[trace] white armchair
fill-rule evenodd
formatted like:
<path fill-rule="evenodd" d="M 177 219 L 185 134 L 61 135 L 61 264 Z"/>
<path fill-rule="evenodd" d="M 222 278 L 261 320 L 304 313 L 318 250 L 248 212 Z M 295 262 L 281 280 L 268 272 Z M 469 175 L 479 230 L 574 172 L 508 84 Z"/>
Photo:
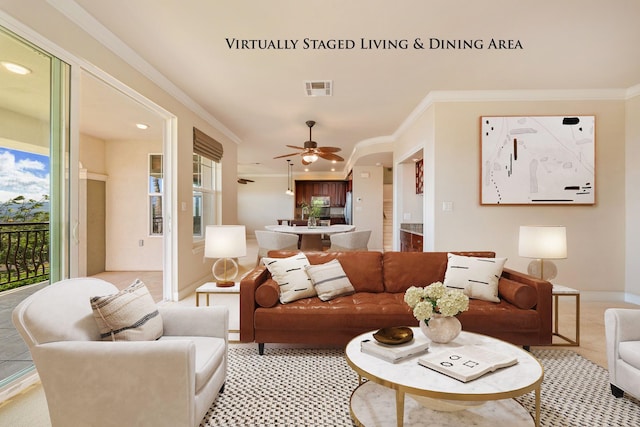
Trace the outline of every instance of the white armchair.
<path fill-rule="evenodd" d="M 66 279 L 46 287 L 27 298 L 16 307 L 13 313 L 13 322 L 30 349 L 35 365 L 43 386 L 53 426 L 179 426 L 192 427 L 200 424 L 208 409 L 224 386 L 227 368 L 228 328 L 228 312 L 226 307 L 158 307 L 163 323 L 163 336 L 153 341 L 100 341 L 99 331 L 89 301 L 90 297 L 114 294 L 119 290 L 110 283 L 95 278 Z"/>
<path fill-rule="evenodd" d="M 612 394 L 616 397 L 622 397 L 625 392 L 640 399 L 640 327 L 640 309 L 625 309 L 611 308 L 606 310 L 604 316 L 608 367 Z"/>

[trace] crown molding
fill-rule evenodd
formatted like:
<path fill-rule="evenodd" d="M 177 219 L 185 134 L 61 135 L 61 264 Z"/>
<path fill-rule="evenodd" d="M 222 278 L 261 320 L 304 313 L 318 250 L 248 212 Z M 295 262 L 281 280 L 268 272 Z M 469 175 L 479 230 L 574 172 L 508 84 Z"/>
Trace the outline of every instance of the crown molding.
<path fill-rule="evenodd" d="M 640 84 L 633 86 L 626 90 L 626 99 L 630 99 L 640 95 Z"/>
<path fill-rule="evenodd" d="M 581 101 L 604 100 L 625 100 L 640 93 L 640 84 L 629 89 L 605 89 L 569 90 L 506 90 L 492 91 L 488 90 L 466 91 L 433 91 L 427 94 L 420 103 L 407 117 L 393 134 L 394 139 L 404 132 L 432 105 L 439 102 L 521 102 L 544 101 Z"/>
<path fill-rule="evenodd" d="M 209 113 L 127 45 L 120 39 L 89 14 L 73 0 L 47 0 L 48 3 L 104 46 L 122 59 L 128 64 L 168 93 L 193 112 L 221 132 L 236 144 L 240 144 L 242 140 L 223 124 Z"/>

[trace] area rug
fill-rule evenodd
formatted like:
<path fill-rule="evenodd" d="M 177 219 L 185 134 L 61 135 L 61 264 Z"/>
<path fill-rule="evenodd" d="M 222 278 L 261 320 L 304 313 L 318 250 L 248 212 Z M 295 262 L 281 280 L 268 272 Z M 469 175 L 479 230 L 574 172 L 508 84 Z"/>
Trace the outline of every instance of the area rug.
<path fill-rule="evenodd" d="M 346 363 L 343 350 L 337 349 L 304 349 L 266 348 L 264 356 L 258 356 L 257 347 L 233 347 L 229 349 L 229 368 L 225 389 L 208 411 L 200 427 L 224 426 L 229 427 L 295 426 L 322 427 L 354 426 L 349 413 L 349 398 L 358 381 L 357 375 Z M 610 392 L 607 370 L 569 350 L 535 350 L 531 352 L 540 360 L 546 370 L 541 396 L 541 426 L 566 427 L 640 426 L 640 402 L 631 398 L 615 399 Z M 532 415 L 535 407 L 534 392 L 516 398 Z"/>

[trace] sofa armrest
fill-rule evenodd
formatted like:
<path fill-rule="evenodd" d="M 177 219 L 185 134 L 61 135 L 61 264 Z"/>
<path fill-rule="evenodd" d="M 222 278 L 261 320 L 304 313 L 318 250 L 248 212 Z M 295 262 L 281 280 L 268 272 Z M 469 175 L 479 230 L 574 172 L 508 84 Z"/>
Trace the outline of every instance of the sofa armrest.
<path fill-rule="evenodd" d="M 539 313 L 541 325 L 540 326 L 540 342 L 543 343 L 551 344 L 552 340 L 552 284 L 546 280 L 542 280 L 530 275 L 507 268 L 503 268 L 502 277 L 522 284 L 534 287 L 537 293 L 537 300 L 533 309 Z"/>
<path fill-rule="evenodd" d="M 268 269 L 263 265 L 259 265 L 242 278 L 240 285 L 240 342 L 253 342 L 255 337 L 254 330 L 254 313 L 257 307 L 255 296 L 256 291 L 260 285 L 266 281 L 270 276 Z"/>
<path fill-rule="evenodd" d="M 52 425 L 93 425 L 97 417 L 108 417 L 111 425 L 141 425 L 150 423 L 154 425 L 193 426 L 195 414 L 195 343 L 187 340 L 162 341 L 108 342 L 94 341 L 63 341 L 36 345 L 31 351 L 46 394 Z M 121 405 L 124 400 L 127 404 Z"/>
<path fill-rule="evenodd" d="M 163 323 L 163 335 L 168 336 L 206 336 L 228 339 L 228 331 L 229 315 L 227 306 L 194 307 L 174 306 L 158 307 Z"/>

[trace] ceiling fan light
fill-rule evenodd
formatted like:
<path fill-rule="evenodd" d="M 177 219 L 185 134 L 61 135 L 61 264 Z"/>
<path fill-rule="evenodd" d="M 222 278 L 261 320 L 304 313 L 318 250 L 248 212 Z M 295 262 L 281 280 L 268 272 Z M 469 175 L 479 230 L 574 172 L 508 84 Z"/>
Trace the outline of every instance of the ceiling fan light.
<path fill-rule="evenodd" d="M 308 163 L 312 163 L 318 160 L 318 155 L 314 153 L 310 153 L 302 156 L 303 160 Z"/>

